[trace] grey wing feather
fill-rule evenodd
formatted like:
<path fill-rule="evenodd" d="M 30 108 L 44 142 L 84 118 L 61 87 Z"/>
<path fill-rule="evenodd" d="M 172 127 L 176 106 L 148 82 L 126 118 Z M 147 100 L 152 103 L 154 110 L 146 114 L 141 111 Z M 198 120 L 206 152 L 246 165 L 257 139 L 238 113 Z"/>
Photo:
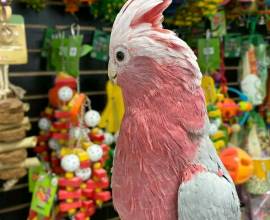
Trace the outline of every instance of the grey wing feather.
<path fill-rule="evenodd" d="M 217 173 L 220 168 L 223 172 L 224 177 L 232 184 L 234 185 L 234 184 L 229 174 L 218 156 L 212 142 L 208 136 L 204 138 L 201 145 L 198 150 L 196 157 L 193 162 L 195 164 L 200 164 L 204 166 L 206 170 L 207 170 L 210 172 Z"/>
<path fill-rule="evenodd" d="M 239 202 L 234 186 L 223 177 L 219 177 L 219 176 L 213 173 L 207 172 L 203 172 L 197 174 L 194 178 L 186 183 L 182 184 L 179 189 L 178 200 L 178 215 L 179 220 L 240 220 L 241 215 Z"/>
<path fill-rule="evenodd" d="M 178 200 L 178 206 L 179 220 L 240 220 L 241 215 L 240 208 L 240 203 L 236 191 L 235 186 L 229 174 L 218 156 L 211 140 L 207 134 L 203 139 L 193 163 L 202 165 L 208 171 L 199 173 L 191 180 L 181 185 L 179 189 Z M 218 170 L 222 170 L 223 174 L 221 177 L 217 175 Z"/>

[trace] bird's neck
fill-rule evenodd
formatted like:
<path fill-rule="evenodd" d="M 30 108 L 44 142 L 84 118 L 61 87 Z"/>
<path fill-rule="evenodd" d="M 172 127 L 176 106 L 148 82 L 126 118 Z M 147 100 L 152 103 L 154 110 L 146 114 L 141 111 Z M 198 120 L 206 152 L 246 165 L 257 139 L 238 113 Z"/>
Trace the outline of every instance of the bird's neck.
<path fill-rule="evenodd" d="M 132 115 L 136 113 L 142 113 L 155 110 L 156 107 L 157 109 L 156 102 L 156 97 L 151 96 L 150 94 L 144 93 L 132 95 L 128 93 L 123 92 L 123 98 L 125 109 L 126 114 Z"/>

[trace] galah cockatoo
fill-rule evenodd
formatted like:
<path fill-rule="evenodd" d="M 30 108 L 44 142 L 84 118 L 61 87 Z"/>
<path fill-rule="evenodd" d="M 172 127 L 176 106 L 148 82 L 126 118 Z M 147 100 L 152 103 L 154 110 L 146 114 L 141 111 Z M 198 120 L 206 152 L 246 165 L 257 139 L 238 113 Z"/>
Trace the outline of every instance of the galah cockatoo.
<path fill-rule="evenodd" d="M 129 0 L 123 7 L 115 20 L 111 35 L 109 68 L 108 72 L 111 82 L 118 84 L 121 88 L 125 107 L 125 113 L 123 117 L 116 148 L 112 173 L 112 194 L 114 206 L 122 220 L 240 220 L 240 204 L 233 181 L 220 160 L 209 137 L 209 121 L 206 108 L 204 93 L 200 85 L 202 76 L 194 54 L 187 44 L 170 31 L 162 28 L 163 12 L 171 2 L 171 0 Z"/>

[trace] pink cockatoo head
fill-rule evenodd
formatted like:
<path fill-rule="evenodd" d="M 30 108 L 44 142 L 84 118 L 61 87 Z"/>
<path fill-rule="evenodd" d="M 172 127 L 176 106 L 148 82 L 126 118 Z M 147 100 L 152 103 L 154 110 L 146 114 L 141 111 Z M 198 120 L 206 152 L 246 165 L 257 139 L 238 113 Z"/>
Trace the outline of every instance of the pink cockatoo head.
<path fill-rule="evenodd" d="M 146 94 L 154 94 L 158 91 L 162 91 L 164 95 L 169 95 L 176 85 L 182 84 L 183 88 L 192 92 L 200 85 L 201 79 L 201 74 L 193 52 L 184 41 L 180 40 L 174 33 L 168 30 L 164 30 L 162 26 L 163 17 L 162 13 L 170 4 L 172 0 L 129 0 L 123 7 L 116 19 L 112 29 L 110 47 L 109 76 L 112 83 L 116 83 L 121 87 L 126 109 L 130 106 L 126 98 L 127 96 L 132 104 L 137 97 L 143 98 Z M 181 65 L 181 71 L 178 70 Z"/>
<path fill-rule="evenodd" d="M 121 81 L 121 78 L 126 77 L 125 75 L 130 73 L 130 68 L 133 68 L 134 62 L 138 62 L 138 58 L 143 61 L 143 58 L 157 59 L 165 55 L 162 52 L 158 54 L 157 49 L 162 50 L 164 46 L 152 39 L 150 34 L 154 34 L 159 31 L 161 33 L 171 33 L 162 29 L 161 23 L 163 18 L 162 13 L 165 8 L 171 3 L 171 0 L 152 0 L 148 1 L 140 0 L 130 0 L 123 6 L 114 23 L 112 33 L 111 35 L 110 50 L 109 75 L 111 82 L 116 83 L 118 78 Z M 118 83 L 121 87 L 121 82 Z"/>
<path fill-rule="evenodd" d="M 169 114 L 172 119 L 167 119 L 179 124 L 178 119 L 183 121 L 180 123 L 190 124 L 193 130 L 201 130 L 204 125 L 205 107 L 204 97 L 201 93 L 200 87 L 202 75 L 199 68 L 196 57 L 188 45 L 180 39 L 171 31 L 163 29 L 162 25 L 163 17 L 162 12 L 170 5 L 171 0 L 130 0 L 123 6 L 114 23 L 111 35 L 110 48 L 110 58 L 108 72 L 111 82 L 118 84 L 121 88 L 126 112 L 140 112 L 146 109 L 154 111 L 157 114 Z M 201 109 L 191 114 L 189 109 Z M 185 125 L 186 128 L 190 127 Z"/>

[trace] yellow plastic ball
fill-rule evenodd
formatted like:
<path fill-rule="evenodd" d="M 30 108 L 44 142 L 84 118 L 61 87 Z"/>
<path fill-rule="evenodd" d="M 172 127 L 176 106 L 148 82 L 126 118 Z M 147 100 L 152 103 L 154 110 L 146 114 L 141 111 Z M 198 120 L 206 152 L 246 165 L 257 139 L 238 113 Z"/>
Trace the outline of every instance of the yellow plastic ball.
<path fill-rule="evenodd" d="M 59 131 L 63 134 L 65 134 L 69 131 L 66 129 L 62 129 Z"/>
<path fill-rule="evenodd" d="M 95 169 L 100 169 L 101 168 L 101 164 L 102 163 L 98 162 L 94 164 L 93 167 Z"/>
<path fill-rule="evenodd" d="M 65 111 L 69 111 L 70 110 L 69 106 L 62 106 L 62 110 Z"/>
<path fill-rule="evenodd" d="M 44 151 L 40 154 L 43 156 L 47 156 L 48 154 L 48 152 Z"/>
<path fill-rule="evenodd" d="M 82 212 L 86 212 L 88 210 L 84 208 L 80 208 L 81 213 Z"/>
<path fill-rule="evenodd" d="M 74 187 L 68 187 L 70 186 L 66 187 L 66 190 L 69 191 L 74 191 Z"/>
<path fill-rule="evenodd" d="M 39 132 L 40 136 L 44 136 L 46 134 L 45 131 L 41 131 Z"/>
<path fill-rule="evenodd" d="M 89 199 L 85 196 L 81 196 L 81 200 L 85 201 L 85 200 Z"/>
<path fill-rule="evenodd" d="M 102 188 L 97 188 L 96 187 L 95 192 L 98 193 L 102 192 Z"/>
<path fill-rule="evenodd" d="M 94 127 L 91 131 L 92 134 L 98 134 L 99 133 L 99 129 L 96 127 L 95 129 Z"/>
<path fill-rule="evenodd" d="M 74 174 L 70 172 L 66 172 L 68 173 L 65 173 L 65 177 L 68 179 L 70 179 L 74 177 Z"/>
<path fill-rule="evenodd" d="M 64 145 L 65 144 L 65 140 L 64 139 L 60 139 L 59 142 L 60 145 Z"/>
<path fill-rule="evenodd" d="M 85 189 L 86 188 L 86 184 L 84 183 L 80 185 L 81 190 L 82 189 Z"/>
<path fill-rule="evenodd" d="M 73 201 L 73 199 L 66 199 L 67 204 L 68 203 L 72 203 Z"/>
<path fill-rule="evenodd" d="M 68 209 L 68 214 L 72 215 L 73 214 L 76 212 L 76 209 L 70 209 L 69 211 Z"/>
<path fill-rule="evenodd" d="M 60 118 L 60 122 L 66 122 L 68 120 L 65 118 Z"/>
<path fill-rule="evenodd" d="M 242 111 L 246 111 L 248 107 L 248 106 L 247 102 L 242 101 L 238 103 L 239 107 L 239 110 Z"/>
<path fill-rule="evenodd" d="M 99 206 L 103 204 L 103 201 L 101 200 L 97 200 L 95 201 L 96 205 L 98 205 Z"/>
<path fill-rule="evenodd" d="M 98 179 L 95 175 L 93 178 L 93 180 L 96 182 L 100 181 L 99 178 Z"/>

